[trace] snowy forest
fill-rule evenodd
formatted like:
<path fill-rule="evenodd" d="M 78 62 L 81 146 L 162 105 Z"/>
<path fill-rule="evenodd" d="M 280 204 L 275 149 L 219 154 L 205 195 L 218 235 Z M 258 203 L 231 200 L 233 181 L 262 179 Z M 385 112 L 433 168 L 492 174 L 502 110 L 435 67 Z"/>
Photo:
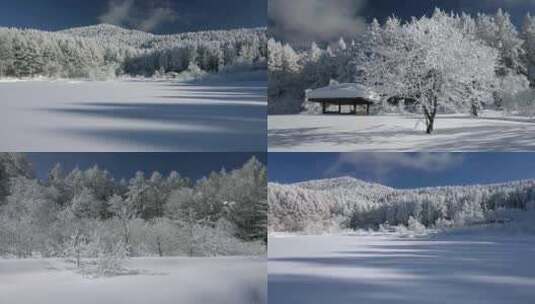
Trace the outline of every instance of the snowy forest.
<path fill-rule="evenodd" d="M 174 76 L 178 73 L 188 72 L 195 75 L 207 72 L 266 70 L 267 46 L 266 30 L 262 28 L 196 32 L 171 35 L 157 35 L 135 30 L 129 30 L 106 24 L 51 32 L 29 29 L 21 29 L 0 27 L 0 77 L 13 77 L 17 78 L 34 77 L 107 79 L 122 75 L 154 77 Z"/>
<path fill-rule="evenodd" d="M 472 225 L 495 223 L 507 223 L 517 219 L 520 225 L 527 224 L 522 229 L 531 227 L 533 215 L 531 211 L 535 210 L 535 180 L 520 181 L 501 184 L 461 186 L 450 186 L 404 190 L 399 190 L 377 184 L 373 184 L 349 177 L 344 177 L 286 185 L 270 183 L 268 187 L 269 217 L 269 230 L 275 232 L 307 232 L 312 233 L 332 231 L 343 229 L 379 229 L 388 226 L 403 226 L 413 229 L 461 227 Z"/>
<path fill-rule="evenodd" d="M 427 133 L 433 133 L 435 119 L 438 113 L 466 113 L 477 117 L 484 108 L 533 117 L 535 113 L 534 71 L 535 63 L 535 18 L 527 13 L 522 28 L 517 28 L 506 11 L 499 10 L 494 15 L 482 14 L 474 15 L 448 13 L 437 8 L 434 14 L 406 21 L 391 16 L 382 24 L 377 20 L 373 20 L 364 32 L 355 37 L 343 37 L 337 42 L 314 42 L 309 48 L 293 47 L 289 44 L 271 38 L 267 43 L 270 54 L 268 61 L 269 79 L 269 114 L 285 114 L 318 111 L 305 101 L 305 90 L 326 86 L 333 82 L 355 82 L 365 85 L 381 96 L 382 102 L 375 110 L 381 112 L 402 112 L 406 111 L 422 113 L 425 120 Z"/>
<path fill-rule="evenodd" d="M 239 169 L 227 172 L 223 169 L 197 181 L 193 181 L 173 171 L 166 177 L 156 171 L 147 177 L 140 171 L 129 180 L 115 180 L 108 171 L 97 166 L 84 170 L 76 169 L 65 173 L 59 164 L 52 169 L 45 180 L 36 179 L 30 163 L 24 154 L 3 152 L 0 156 L 0 256 L 16 258 L 45 257 L 65 258 L 81 269 L 103 273 L 118 271 L 126 258 L 146 256 L 240 256 L 265 254 L 267 235 L 266 167 L 253 157 Z"/>

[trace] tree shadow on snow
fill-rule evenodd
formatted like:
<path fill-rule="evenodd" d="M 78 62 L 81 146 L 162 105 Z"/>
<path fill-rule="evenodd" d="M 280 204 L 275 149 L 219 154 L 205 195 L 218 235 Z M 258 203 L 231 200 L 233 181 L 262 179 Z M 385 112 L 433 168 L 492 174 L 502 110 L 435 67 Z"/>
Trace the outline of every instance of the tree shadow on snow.
<path fill-rule="evenodd" d="M 203 88 L 196 90 L 193 85 L 191 90 L 196 92 L 194 96 L 180 95 L 174 95 L 155 97 L 149 97 L 161 101 L 168 98 L 170 102 L 101 102 L 73 103 L 60 108 L 45 108 L 40 110 L 64 115 L 84 117 L 104 118 L 136 122 L 133 127 L 121 126 L 120 122 L 113 128 L 98 127 L 98 125 L 66 126 L 55 128 L 50 132 L 58 132 L 77 137 L 86 137 L 92 141 L 118 142 L 132 146 L 144 148 L 148 150 L 179 151 L 258 151 L 265 150 L 267 146 L 265 135 L 267 131 L 266 108 L 265 103 L 261 102 L 264 97 L 259 93 L 252 92 L 247 88 L 236 88 L 237 92 L 241 90 L 242 94 L 235 96 L 224 95 L 226 90 L 221 89 L 222 96 L 202 96 Z M 162 124 L 159 126 L 145 126 L 145 122 Z M 236 101 L 236 104 L 229 104 L 230 101 Z M 179 88 L 179 94 L 184 92 Z M 250 103 L 239 103 L 250 101 Z"/>
<path fill-rule="evenodd" d="M 270 303 L 285 304 L 312 303 L 394 303 L 403 304 L 438 303 L 526 303 L 535 298 L 535 269 L 533 264 L 535 254 L 529 251 L 530 245 L 523 243 L 502 243 L 471 241 L 449 242 L 435 242 L 428 240 L 415 240 L 407 243 L 394 240 L 384 245 L 366 246 L 366 251 L 357 248 L 353 251 L 333 252 L 334 256 L 316 257 L 271 258 L 269 263 L 290 263 L 314 269 L 325 268 L 321 275 L 283 274 L 270 274 L 268 296 Z M 337 269 L 349 270 L 354 269 L 354 277 L 341 276 L 337 278 Z M 359 276 L 363 271 L 368 276 Z M 383 275 L 387 273 L 396 275 Z"/>
<path fill-rule="evenodd" d="M 433 135 L 429 135 L 422 131 L 407 129 L 395 129 L 391 131 L 374 131 L 382 126 L 354 131 L 335 132 L 327 127 L 307 128 L 272 129 L 268 131 L 269 146 L 276 149 L 280 148 L 285 149 L 301 145 L 313 145 L 321 147 L 322 144 L 339 146 L 340 151 L 356 150 L 349 145 L 369 145 L 368 147 L 356 149 L 360 151 L 425 151 L 429 152 L 462 151 L 530 151 L 535 150 L 535 123 L 525 123 L 514 125 L 479 126 L 471 127 L 443 128 L 438 127 Z M 411 136 L 412 144 L 403 141 L 404 136 Z M 391 148 L 381 148 L 381 145 L 394 146 Z M 395 145 L 406 146 L 409 148 L 396 148 Z"/>

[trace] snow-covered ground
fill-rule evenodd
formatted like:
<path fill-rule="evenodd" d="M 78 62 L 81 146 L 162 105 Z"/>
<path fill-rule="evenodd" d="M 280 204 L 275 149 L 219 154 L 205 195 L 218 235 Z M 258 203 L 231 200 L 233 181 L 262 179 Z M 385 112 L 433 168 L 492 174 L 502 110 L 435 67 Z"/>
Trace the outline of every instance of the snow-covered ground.
<path fill-rule="evenodd" d="M 535 151 L 535 120 L 515 116 L 505 117 L 498 113 L 487 112 L 483 118 L 473 118 L 466 115 L 439 115 L 435 124 L 435 132 L 432 136 L 425 133 L 425 124 L 421 115 L 413 116 L 392 115 L 364 116 L 297 115 L 275 115 L 269 117 L 268 142 L 270 151 L 277 152 L 291 151 L 292 152 L 322 151 L 337 152 L 370 151 L 425 151 L 429 152 L 452 151 L 458 152 L 471 151 Z"/>
<path fill-rule="evenodd" d="M 48 152 L 75 151 L 89 152 L 144 151 L 261 151 L 266 149 L 266 81 L 237 81 L 201 83 L 184 83 L 169 81 L 131 80 L 101 81 L 70 81 L 66 80 L 42 81 L 0 81 L 0 151 Z"/>
<path fill-rule="evenodd" d="M 195 304 L 206 303 L 229 304 L 259 304 L 266 303 L 266 265 L 265 258 L 137 258 L 128 262 L 129 269 L 139 270 L 139 274 L 126 275 L 93 279 L 84 277 L 67 269 L 64 262 L 54 259 L 22 260 L 0 260 L 0 303 L 21 304 L 31 304 L 35 303 L 48 304 L 71 303 L 90 304 L 144 304 L 148 303 L 171 304 Z"/>
<path fill-rule="evenodd" d="M 269 303 L 278 304 L 307 304 L 322 303 L 353 304 L 357 303 L 436 304 L 512 304 L 533 303 L 535 299 L 535 236 L 492 232 L 481 229 L 419 238 L 404 238 L 393 235 L 342 235 L 320 236 L 278 236 L 269 238 L 269 284 L 268 295 Z"/>

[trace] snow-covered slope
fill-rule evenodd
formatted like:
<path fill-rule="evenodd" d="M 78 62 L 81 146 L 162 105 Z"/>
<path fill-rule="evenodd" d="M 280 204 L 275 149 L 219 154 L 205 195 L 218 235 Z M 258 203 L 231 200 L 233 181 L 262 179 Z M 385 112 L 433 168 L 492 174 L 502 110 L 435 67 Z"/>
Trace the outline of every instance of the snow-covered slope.
<path fill-rule="evenodd" d="M 449 225 L 465 225 L 474 223 L 504 221 L 497 211 L 504 209 L 515 209 L 526 210 L 535 207 L 535 180 L 520 181 L 501 184 L 461 186 L 452 186 L 403 190 L 399 190 L 381 185 L 368 183 L 351 177 L 319 180 L 287 185 L 271 183 L 269 186 L 268 197 L 270 209 L 270 231 L 301 231 L 311 229 L 315 230 L 335 226 L 346 228 L 375 228 L 383 224 L 407 225 L 411 216 L 426 226 Z"/>
<path fill-rule="evenodd" d="M 218 41 L 223 41 L 232 36 L 264 35 L 266 28 L 239 29 L 207 31 L 189 32 L 167 35 L 159 35 L 137 30 L 126 29 L 114 25 L 106 24 L 99 24 L 90 26 L 80 27 L 63 30 L 58 32 L 76 37 L 97 39 L 109 43 L 120 43 L 137 48 L 147 48 L 147 49 L 164 46 L 168 47 L 182 42 L 201 41 L 205 42 Z"/>
<path fill-rule="evenodd" d="M 106 24 L 100 24 L 91 26 L 73 28 L 60 31 L 58 32 L 76 37 L 85 38 L 99 39 L 108 43 L 115 43 L 117 42 L 134 47 L 140 47 L 146 41 L 153 38 L 156 35 L 142 31 L 125 29 L 114 25 Z"/>
<path fill-rule="evenodd" d="M 294 184 L 294 186 L 312 190 L 325 190 L 342 189 L 349 190 L 357 192 L 365 191 L 370 192 L 377 192 L 394 191 L 394 189 L 380 184 L 367 182 L 351 177 L 347 176 L 345 177 L 334 178 L 328 179 L 307 181 Z"/>
<path fill-rule="evenodd" d="M 265 69 L 267 54 L 266 28 L 259 28 L 180 33 L 172 35 L 157 35 L 140 31 L 126 29 L 106 24 L 92 26 L 68 29 L 57 32 L 52 32 L 29 29 L 21 29 L 0 27 L 0 46 L 2 46 L 0 60 L 0 78 L 5 77 L 19 78 L 40 76 L 74 78 L 108 78 L 123 74 L 151 76 L 155 74 L 205 71 L 210 72 L 228 71 L 234 69 L 248 70 Z"/>

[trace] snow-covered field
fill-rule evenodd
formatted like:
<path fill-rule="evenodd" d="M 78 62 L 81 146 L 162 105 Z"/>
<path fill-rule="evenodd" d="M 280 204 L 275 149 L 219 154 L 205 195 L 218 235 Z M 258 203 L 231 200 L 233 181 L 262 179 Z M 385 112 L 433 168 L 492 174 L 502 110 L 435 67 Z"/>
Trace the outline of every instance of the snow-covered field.
<path fill-rule="evenodd" d="M 168 81 L 130 80 L 104 81 L 70 81 L 66 80 L 44 81 L 0 81 L 0 151 L 48 152 L 75 151 L 89 152 L 142 151 L 261 151 L 266 149 L 266 81 L 256 81 L 193 83 L 184 83 Z"/>
<path fill-rule="evenodd" d="M 431 237 L 415 238 L 403 238 L 392 235 L 351 235 L 271 237 L 269 241 L 269 284 L 268 295 L 269 303 L 278 304 L 307 304 L 322 303 L 353 304 L 357 303 L 438 304 L 446 303 L 467 304 L 516 304 L 533 303 L 535 299 L 535 236 L 519 235 L 474 230 L 456 233 L 438 234 Z"/>
<path fill-rule="evenodd" d="M 535 120 L 519 117 L 504 117 L 497 113 L 485 113 L 485 116 L 477 119 L 464 115 L 439 115 L 435 124 L 435 132 L 432 136 L 425 133 L 425 124 L 421 115 L 415 116 L 388 115 L 374 116 L 341 116 L 319 115 L 275 115 L 269 117 L 268 142 L 270 151 L 277 152 L 283 152 L 287 151 L 296 152 L 317 151 L 342 152 L 365 151 L 425 151 L 430 152 L 453 151 L 457 152 L 472 151 L 535 151 Z"/>
<path fill-rule="evenodd" d="M 138 304 L 154 303 L 165 304 L 200 304 L 204 303 L 231 304 L 259 304 L 266 303 L 266 267 L 265 258 L 137 258 L 129 261 L 128 268 L 138 270 L 138 274 L 90 279 L 66 269 L 67 265 L 63 261 L 52 259 L 24 260 L 0 260 L 0 303 L 21 304 L 57 304 L 61 303 Z"/>

